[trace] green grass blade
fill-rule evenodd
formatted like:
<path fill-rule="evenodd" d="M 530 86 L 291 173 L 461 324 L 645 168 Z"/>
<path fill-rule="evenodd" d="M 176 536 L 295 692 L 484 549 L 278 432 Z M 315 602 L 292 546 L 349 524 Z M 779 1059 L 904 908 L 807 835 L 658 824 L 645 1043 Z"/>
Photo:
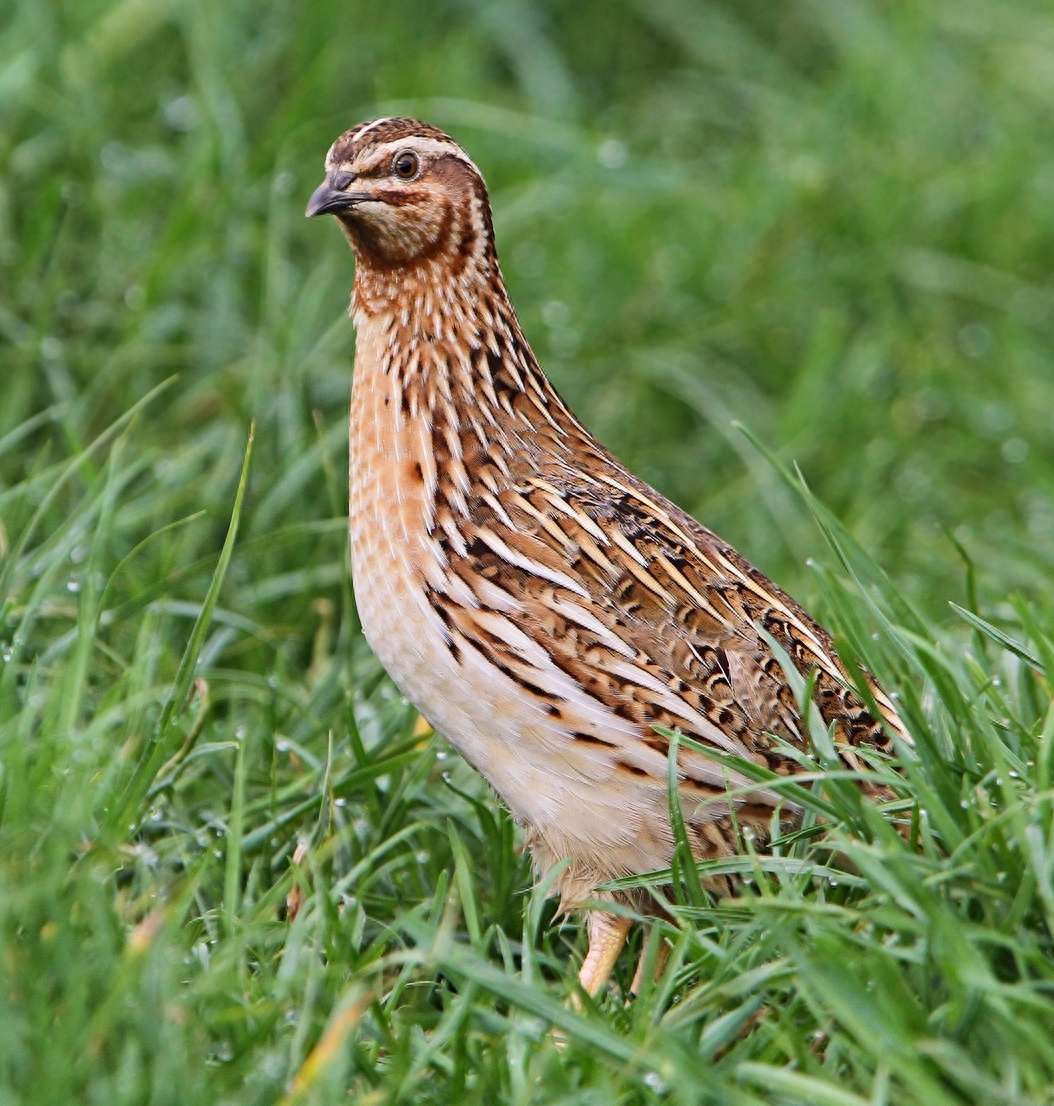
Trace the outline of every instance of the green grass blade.
<path fill-rule="evenodd" d="M 1021 658 L 1039 675 L 1046 675 L 1046 667 L 1041 659 L 1025 646 L 1000 630 L 986 620 L 953 602 L 949 606 L 965 621 L 1002 648 Z"/>
<path fill-rule="evenodd" d="M 101 433 L 63 468 L 45 495 L 0 568 L 0 617 L 6 613 L 10 575 L 15 565 L 19 562 L 36 530 L 60 492 L 72 477 L 95 452 L 111 440 L 157 398 L 172 386 L 178 378 L 174 375 L 152 389 Z"/>
<path fill-rule="evenodd" d="M 131 827 L 129 820 L 138 817 L 138 807 L 162 765 L 173 751 L 177 738 L 174 721 L 190 696 L 195 667 L 232 555 L 237 535 L 252 454 L 255 426 L 251 426 L 248 436 L 233 508 L 226 536 L 217 565 L 176 674 L 171 694 L 163 709 L 155 731 L 142 754 L 140 762 L 108 821 L 108 832 L 121 836 Z"/>

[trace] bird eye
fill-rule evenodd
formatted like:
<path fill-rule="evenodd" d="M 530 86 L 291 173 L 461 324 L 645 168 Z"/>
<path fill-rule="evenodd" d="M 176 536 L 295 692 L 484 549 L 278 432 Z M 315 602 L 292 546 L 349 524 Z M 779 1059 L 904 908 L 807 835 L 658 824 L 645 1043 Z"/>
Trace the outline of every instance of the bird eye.
<path fill-rule="evenodd" d="M 420 165 L 418 156 L 413 151 L 405 151 L 398 154 L 393 163 L 393 169 L 395 174 L 402 179 L 407 180 L 411 179 L 417 175 Z"/>

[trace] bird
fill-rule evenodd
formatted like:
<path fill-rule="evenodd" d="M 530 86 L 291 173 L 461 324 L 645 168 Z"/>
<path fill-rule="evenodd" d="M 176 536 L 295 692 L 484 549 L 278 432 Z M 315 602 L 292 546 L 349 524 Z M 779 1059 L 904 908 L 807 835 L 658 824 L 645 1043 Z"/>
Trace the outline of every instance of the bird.
<path fill-rule="evenodd" d="M 772 830 L 800 823 L 801 809 L 718 759 L 735 756 L 785 777 L 799 772 L 809 733 L 779 653 L 813 683 L 813 699 L 846 769 L 860 770 L 868 753 L 890 754 L 897 736 L 910 741 L 892 701 L 866 672 L 870 703 L 863 702 L 825 629 L 727 543 L 627 469 L 577 419 L 545 375 L 518 322 L 498 261 L 490 201 L 483 176 L 466 151 L 444 131 L 417 119 L 381 118 L 359 124 L 339 136 L 326 154 L 324 180 L 309 199 L 306 216 L 333 215 L 355 254 L 350 314 L 356 331 L 350 422 L 349 519 L 352 585 L 365 639 L 402 694 L 491 786 L 519 824 L 539 880 L 558 866 L 553 883 L 562 915 L 584 911 L 588 945 L 577 979 L 591 997 L 607 983 L 631 927 L 634 893 L 602 888 L 613 880 L 669 868 L 676 847 L 669 802 L 670 742 L 676 738 L 677 791 L 692 855 L 701 860 L 742 853 L 744 832 L 763 848 Z M 890 797 L 880 786 L 864 784 L 871 797 Z"/>

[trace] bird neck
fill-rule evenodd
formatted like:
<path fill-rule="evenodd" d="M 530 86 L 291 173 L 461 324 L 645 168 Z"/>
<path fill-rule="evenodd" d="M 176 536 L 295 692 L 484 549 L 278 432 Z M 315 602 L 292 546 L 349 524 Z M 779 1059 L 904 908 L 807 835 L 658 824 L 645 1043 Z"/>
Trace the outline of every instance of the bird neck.
<path fill-rule="evenodd" d="M 530 478 L 553 479 L 596 449 L 594 441 L 566 407 L 533 357 L 495 266 L 495 279 L 453 297 L 448 288 L 418 287 L 408 294 L 408 284 L 381 309 L 367 309 L 358 282 L 352 310 L 357 332 L 351 418 L 351 465 L 352 501 L 360 512 L 370 495 L 377 505 L 377 516 L 403 527 L 400 542 L 415 534 L 444 534 L 435 540 L 459 542 L 455 520 L 470 520 L 474 494 L 496 494 L 499 488 Z M 429 297 L 444 307 L 428 311 Z"/>
<path fill-rule="evenodd" d="M 497 259 L 490 253 L 468 258 L 461 267 L 450 266 L 449 259 L 429 258 L 417 265 L 388 271 L 358 262 L 351 311 L 357 332 L 356 379 L 362 386 L 379 387 L 400 397 L 400 409 L 410 415 L 434 412 L 437 406 L 479 411 L 496 426 L 513 418 L 522 422 L 525 414 L 547 423 L 576 422 L 545 375 L 524 336 L 507 293 Z"/>
<path fill-rule="evenodd" d="M 453 328 L 463 329 L 472 319 L 480 299 L 509 302 L 503 279 L 491 242 L 487 237 L 473 233 L 469 236 L 448 234 L 443 241 L 409 262 L 394 264 L 368 247 L 361 238 L 348 235 L 356 255 L 356 268 L 350 312 L 358 328 L 366 318 L 394 316 L 424 335 L 439 335 Z"/>

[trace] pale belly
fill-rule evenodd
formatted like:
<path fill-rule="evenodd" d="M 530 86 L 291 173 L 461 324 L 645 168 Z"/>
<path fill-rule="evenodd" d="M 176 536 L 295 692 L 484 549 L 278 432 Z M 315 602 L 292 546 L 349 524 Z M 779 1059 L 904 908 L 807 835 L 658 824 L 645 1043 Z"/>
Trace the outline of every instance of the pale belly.
<path fill-rule="evenodd" d="M 667 866 L 671 847 L 665 785 L 640 780 L 619 771 L 610 750 L 575 742 L 566 730 L 554 725 L 544 707 L 471 647 L 450 649 L 447 634 L 426 600 L 426 578 L 439 571 L 424 523 L 421 486 L 405 476 L 416 459 L 413 439 L 400 429 L 382 395 L 373 394 L 356 382 L 352 413 L 350 527 L 353 582 L 360 619 L 368 643 L 403 694 L 495 789 L 519 822 L 526 826 L 538 869 L 544 870 L 567 855 L 574 864 L 561 884 L 567 906 L 588 895 L 591 886 L 613 877 Z M 626 723 L 611 716 L 612 727 L 625 729 Z"/>
<path fill-rule="evenodd" d="M 551 839 L 574 834 L 574 823 L 585 811 L 591 826 L 580 834 L 595 845 L 598 835 L 608 847 L 627 848 L 640 838 L 638 820 L 621 787 L 612 788 L 616 773 L 605 751 L 573 754 L 570 736 L 550 723 L 544 708 L 524 697 L 523 689 L 469 648 L 452 651 L 426 608 L 422 576 L 413 563 L 414 553 L 404 535 L 383 531 L 378 510 L 369 511 L 352 529 L 352 570 L 358 612 L 367 642 L 402 693 L 496 790 L 518 820 Z M 566 841 L 567 853 L 577 851 L 572 840 Z"/>

